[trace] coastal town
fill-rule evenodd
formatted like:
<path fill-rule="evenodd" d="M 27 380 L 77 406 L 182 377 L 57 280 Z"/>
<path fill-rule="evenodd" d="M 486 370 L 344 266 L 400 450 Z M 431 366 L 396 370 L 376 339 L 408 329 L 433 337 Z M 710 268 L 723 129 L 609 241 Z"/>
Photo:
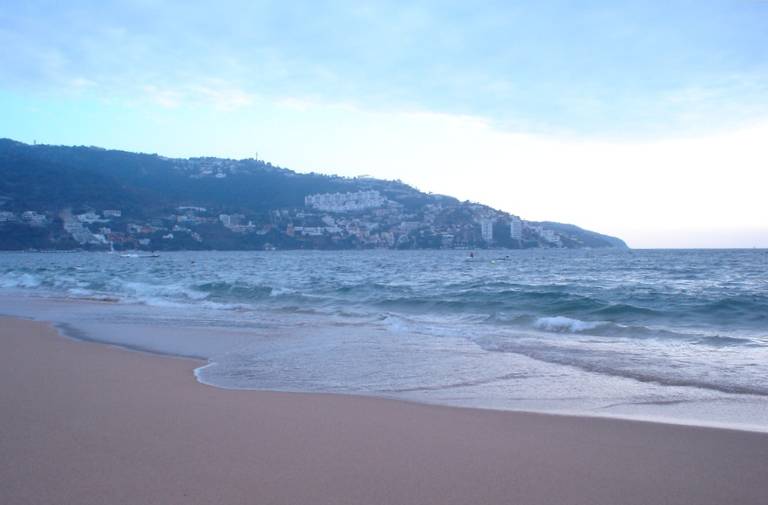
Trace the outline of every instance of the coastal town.
<path fill-rule="evenodd" d="M 172 208 L 155 217 L 141 219 L 127 214 L 121 209 L 80 209 L 80 213 L 66 208 L 58 212 L 30 210 L 20 212 L 0 211 L 0 228 L 27 227 L 40 234 L 46 234 L 54 245 L 91 249 L 150 249 L 154 250 L 236 248 L 238 243 L 249 249 L 304 248 L 468 248 L 499 247 L 515 248 L 538 247 L 566 247 L 575 240 L 538 224 L 480 205 L 432 196 L 433 202 L 416 209 L 410 209 L 375 190 L 339 193 L 321 193 L 306 195 L 303 207 L 278 209 L 258 214 L 226 213 L 220 209 L 191 205 Z"/>
<path fill-rule="evenodd" d="M 232 159 L 211 157 L 181 158 L 80 146 L 31 145 L 0 138 L 0 166 L 6 173 L 0 184 L 0 250 L 142 250 L 146 251 L 199 250 L 381 249 L 436 249 L 627 248 L 623 240 L 568 224 L 526 220 L 517 215 L 476 202 L 420 190 L 399 180 L 384 180 L 367 176 L 345 177 L 314 172 L 297 172 L 257 158 Z M 510 195 L 509 208 L 515 208 L 514 195 Z"/>

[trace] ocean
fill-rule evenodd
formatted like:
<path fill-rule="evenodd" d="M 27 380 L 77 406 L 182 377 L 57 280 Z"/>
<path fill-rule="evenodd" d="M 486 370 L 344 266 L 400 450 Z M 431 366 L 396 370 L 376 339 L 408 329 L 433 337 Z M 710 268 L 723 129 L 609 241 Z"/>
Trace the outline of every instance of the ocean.
<path fill-rule="evenodd" d="M 226 388 L 359 394 L 457 406 L 619 417 L 768 430 L 768 250 L 476 250 L 473 258 L 465 251 L 372 251 L 175 252 L 152 258 L 103 253 L 0 253 L 0 313 L 54 321 L 66 335 L 160 353 L 198 357 L 208 362 L 195 371 L 199 382 Z"/>

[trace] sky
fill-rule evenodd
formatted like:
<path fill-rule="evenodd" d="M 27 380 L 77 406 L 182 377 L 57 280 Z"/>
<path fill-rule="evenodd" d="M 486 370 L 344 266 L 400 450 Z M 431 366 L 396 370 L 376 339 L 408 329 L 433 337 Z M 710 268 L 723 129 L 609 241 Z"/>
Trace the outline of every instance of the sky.
<path fill-rule="evenodd" d="M 567 222 L 621 237 L 632 247 L 768 247 L 768 1 L 455 1 L 161 1 L 4 1 L 0 14 L 0 137 L 47 144 L 90 145 L 174 156 L 257 157 L 297 171 L 399 179 L 422 190 L 479 202 L 529 219 Z"/>

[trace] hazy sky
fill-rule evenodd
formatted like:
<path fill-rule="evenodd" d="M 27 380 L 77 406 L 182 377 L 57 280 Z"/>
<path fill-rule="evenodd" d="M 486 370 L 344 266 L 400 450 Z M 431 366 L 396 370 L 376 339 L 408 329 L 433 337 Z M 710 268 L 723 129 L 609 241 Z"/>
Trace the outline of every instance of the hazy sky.
<path fill-rule="evenodd" d="M 148 1 L 108 2 L 5 0 L 0 11 L 0 137 L 54 144 L 83 144 L 180 156 L 258 157 L 295 170 L 400 179 L 421 189 L 477 201 L 532 219 L 569 222 L 624 238 L 632 247 L 768 247 L 768 1 L 680 1 L 378 2 Z"/>

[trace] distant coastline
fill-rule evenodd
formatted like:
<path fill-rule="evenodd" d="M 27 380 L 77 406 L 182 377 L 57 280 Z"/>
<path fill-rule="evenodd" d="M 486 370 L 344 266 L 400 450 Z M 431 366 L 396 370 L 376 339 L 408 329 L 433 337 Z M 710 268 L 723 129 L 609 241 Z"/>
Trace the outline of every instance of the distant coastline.
<path fill-rule="evenodd" d="M 213 158 L 172 159 L 155 155 L 106 150 L 93 147 L 31 145 L 0 138 L 0 168 L 5 176 L 0 181 L 0 250 L 155 250 L 434 249 L 628 248 L 622 240 L 567 224 L 533 221 L 477 203 L 424 192 L 397 181 L 297 173 L 257 159 L 236 160 Z"/>

